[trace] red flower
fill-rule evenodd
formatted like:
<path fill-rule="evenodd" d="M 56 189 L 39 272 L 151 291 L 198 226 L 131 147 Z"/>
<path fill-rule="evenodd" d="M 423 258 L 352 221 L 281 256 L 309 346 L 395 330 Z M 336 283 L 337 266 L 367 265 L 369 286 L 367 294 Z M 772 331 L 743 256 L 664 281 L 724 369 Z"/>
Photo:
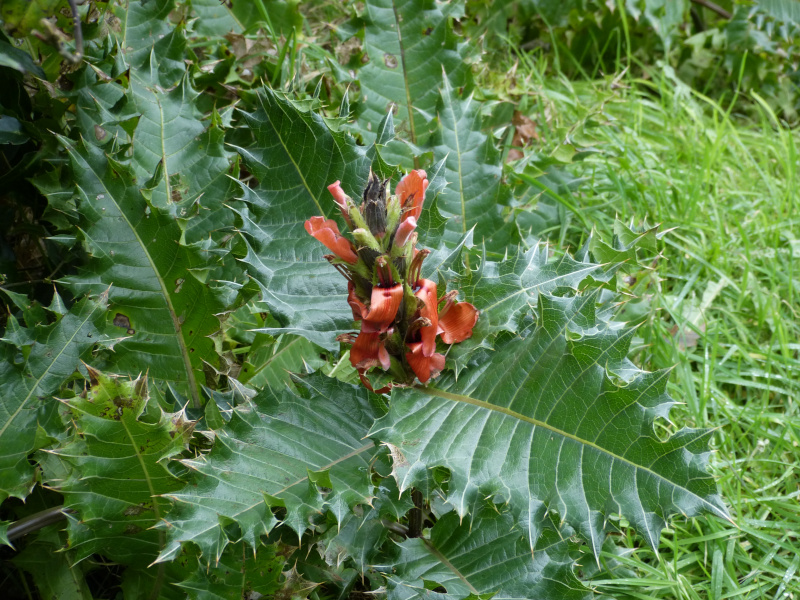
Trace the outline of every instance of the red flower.
<path fill-rule="evenodd" d="M 451 296 L 447 300 L 445 305 L 439 313 L 438 329 L 437 333 L 441 334 L 441 338 L 444 343 L 449 344 L 459 343 L 471 337 L 473 330 L 478 318 L 479 313 L 473 305 L 465 302 L 454 304 Z"/>
<path fill-rule="evenodd" d="M 445 358 L 442 354 L 434 353 L 430 357 L 423 356 L 423 343 L 412 343 L 407 346 L 412 350 L 406 354 L 406 359 L 410 367 L 421 383 L 425 384 L 431 377 L 435 377 L 444 369 L 445 363 Z"/>
<path fill-rule="evenodd" d="M 370 331 L 374 329 L 376 331 L 385 332 L 394 321 L 401 302 L 403 298 L 403 287 L 400 283 L 387 288 L 376 286 L 372 289 L 370 306 L 367 312 L 362 314 L 364 321 L 362 325 L 362 329 L 366 327 Z"/>
<path fill-rule="evenodd" d="M 327 219 L 321 216 L 315 216 L 305 222 L 305 227 L 306 231 L 333 252 L 339 258 L 351 264 L 357 264 L 358 258 L 351 243 L 348 239 L 341 236 L 337 225 L 333 220 Z"/>
<path fill-rule="evenodd" d="M 421 351 L 423 356 L 430 357 L 434 354 L 436 347 L 436 338 L 438 327 L 437 287 L 433 281 L 425 279 L 421 279 L 416 282 L 419 287 L 415 292 L 415 296 L 422 301 L 422 306 L 418 317 L 428 319 L 431 325 L 423 326 L 419 329 L 421 341 Z"/>
<path fill-rule="evenodd" d="M 362 331 L 358 336 L 350 352 L 350 359 L 352 366 L 362 372 L 374 366 L 380 364 L 385 371 L 390 367 L 390 357 L 378 332 L 365 332 L 362 324 Z"/>
<path fill-rule="evenodd" d="M 389 287 L 376 286 L 372 287 L 370 306 L 368 307 L 359 299 L 355 291 L 355 286 L 351 281 L 348 285 L 348 296 L 347 301 L 351 308 L 354 320 L 359 321 L 363 319 L 362 332 L 377 332 L 384 333 L 393 324 L 404 295 L 402 284 L 390 284 Z"/>
<path fill-rule="evenodd" d="M 417 169 L 410 172 L 399 182 L 395 189 L 395 193 L 399 201 L 402 211 L 401 221 L 413 217 L 418 220 L 421 213 L 424 200 L 425 192 L 428 186 L 427 176 L 425 170 Z"/>

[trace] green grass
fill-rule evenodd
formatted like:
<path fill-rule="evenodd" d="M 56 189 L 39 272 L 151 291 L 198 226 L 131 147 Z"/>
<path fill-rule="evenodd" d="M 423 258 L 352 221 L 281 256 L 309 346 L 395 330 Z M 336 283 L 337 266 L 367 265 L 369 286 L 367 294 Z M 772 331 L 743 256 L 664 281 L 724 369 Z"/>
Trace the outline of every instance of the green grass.
<path fill-rule="evenodd" d="M 661 253 L 652 272 L 641 270 L 630 290 L 629 316 L 643 318 L 633 359 L 648 369 L 673 368 L 670 393 L 682 403 L 673 410 L 669 431 L 681 426 L 715 428 L 711 465 L 733 517 L 733 524 L 713 517 L 674 521 L 664 533 L 657 555 L 623 527 L 616 544 L 632 550 L 605 554 L 607 570 L 600 571 L 592 582 L 598 591 L 616 597 L 651 598 L 800 598 L 800 245 L 800 206 L 797 184 L 799 134 L 783 128 L 756 94 L 747 94 L 762 116 L 756 121 L 729 112 L 726 107 L 658 75 L 647 81 L 626 77 L 571 83 L 550 73 L 542 60 L 522 57 L 516 67 L 516 79 L 484 82 L 521 103 L 536 123 L 541 139 L 532 149 L 546 156 L 566 158 L 585 147 L 595 149 L 582 160 L 561 166 L 583 180 L 566 195 L 607 240 L 616 216 L 624 221 L 660 223 L 662 230 L 676 228 L 661 239 Z M 586 233 L 578 218 L 560 239 L 575 247 Z"/>

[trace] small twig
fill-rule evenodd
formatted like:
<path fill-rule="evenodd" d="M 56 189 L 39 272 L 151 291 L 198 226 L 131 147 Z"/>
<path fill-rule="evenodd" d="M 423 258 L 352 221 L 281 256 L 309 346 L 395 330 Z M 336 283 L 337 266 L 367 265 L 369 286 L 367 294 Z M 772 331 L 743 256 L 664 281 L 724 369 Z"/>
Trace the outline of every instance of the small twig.
<path fill-rule="evenodd" d="M 720 6 L 716 4 L 710 0 L 690 0 L 694 3 L 702 6 L 708 9 L 717 14 L 725 19 L 729 20 L 732 18 L 732 14 Z"/>
<path fill-rule="evenodd" d="M 408 528 L 400 523 L 387 520 L 389 519 L 382 519 L 381 522 L 383 526 L 387 529 L 404 537 L 408 537 Z"/>
<path fill-rule="evenodd" d="M 408 538 L 416 538 L 421 537 L 423 526 L 423 515 L 424 499 L 422 493 L 414 487 L 411 493 L 411 497 L 415 507 L 408 512 Z"/>
<path fill-rule="evenodd" d="M 81 20 L 79 14 L 76 0 L 68 0 L 72 13 L 74 24 L 74 30 L 73 34 L 75 41 L 75 49 L 74 60 L 76 63 L 81 61 L 83 57 L 83 41 Z"/>
<path fill-rule="evenodd" d="M 53 507 L 30 515 L 11 524 L 7 531 L 8 540 L 12 541 L 30 533 L 34 532 L 51 524 L 56 523 L 66 518 L 66 514 L 73 511 L 66 509 L 62 506 Z"/>

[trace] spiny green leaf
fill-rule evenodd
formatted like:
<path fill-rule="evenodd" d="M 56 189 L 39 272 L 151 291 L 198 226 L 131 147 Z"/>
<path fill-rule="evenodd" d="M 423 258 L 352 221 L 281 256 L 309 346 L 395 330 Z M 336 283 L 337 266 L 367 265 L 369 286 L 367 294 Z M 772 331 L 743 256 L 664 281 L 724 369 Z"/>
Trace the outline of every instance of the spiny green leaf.
<path fill-rule="evenodd" d="M 389 530 L 385 521 L 394 522 L 399 520 L 415 506 L 407 492 L 402 498 L 394 480 L 389 478 L 383 481 L 370 505 L 359 506 L 341 521 L 330 527 L 317 541 L 316 546 L 325 562 L 332 566 L 337 566 L 351 560 L 363 576 L 376 562 L 389 535 Z"/>
<path fill-rule="evenodd" d="M 191 541 L 198 545 L 207 561 L 216 561 L 229 543 L 225 528 L 236 525 L 237 535 L 255 549 L 259 546 L 259 536 L 267 534 L 277 522 L 271 507 L 284 507 L 284 522 L 301 535 L 309 526 L 313 516 L 328 508 L 341 520 L 355 503 L 367 503 L 373 494 L 368 465 L 378 450 L 371 441 L 363 439 L 375 416 L 367 391 L 317 374 L 299 381 L 296 388 L 277 392 L 266 388 L 251 401 L 236 407 L 228 424 L 216 432 L 215 446 L 209 455 L 182 462 L 197 473 L 196 480 L 179 492 L 168 494 L 177 503 L 166 519 L 170 543 L 158 560 L 170 560 L 180 548 L 180 542 Z"/>
<path fill-rule="evenodd" d="M 365 184 L 371 161 L 368 153 L 347 134 L 332 131 L 318 114 L 303 111 L 274 92 L 266 90 L 259 97 L 259 110 L 243 115 L 257 142 L 254 146 L 240 149 L 248 168 L 259 182 L 255 189 L 243 187 L 245 207 L 237 209 L 248 250 L 244 260 L 250 274 L 260 287 L 263 301 L 282 327 L 263 329 L 268 333 L 291 333 L 303 336 L 318 345 L 331 350 L 337 347 L 333 337 L 352 326 L 352 313 L 346 301 L 346 282 L 323 257 L 327 250 L 305 231 L 303 222 L 315 215 L 333 216 L 338 210 L 326 186 L 341 179 L 343 188 L 351 197 L 360 198 Z"/>
<path fill-rule="evenodd" d="M 657 252 L 657 233 L 658 227 L 645 227 L 643 231 L 637 232 L 617 219 L 614 224 L 614 236 L 610 244 L 604 241 L 597 236 L 592 236 L 589 247 L 594 257 L 598 260 L 605 263 L 618 263 L 626 261 L 636 262 L 637 258 L 637 250 L 643 250 L 650 253 L 651 259 Z"/>
<path fill-rule="evenodd" d="M 39 325 L 30 329 L 21 328 L 12 314 L 8 317 L 0 363 L 0 395 L 4 399 L 0 405 L 0 446 L 4 450 L 0 454 L 0 501 L 11 495 L 23 500 L 35 483 L 35 470 L 26 457 L 34 451 L 38 420 L 53 402 L 52 396 L 76 370 L 80 359 L 97 343 L 102 341 L 107 297 L 104 293 L 96 299 L 84 298 L 73 306 L 69 312 L 50 325 Z"/>
<path fill-rule="evenodd" d="M 495 147 L 493 141 L 482 132 L 480 106 L 474 98 L 460 99 L 456 95 L 446 78 L 436 110 L 438 117 L 438 128 L 432 142 L 436 159 L 445 159 L 445 178 L 448 184 L 438 197 L 438 208 L 448 220 L 447 229 L 455 235 L 462 236 L 474 228 L 476 241 L 485 244 L 488 249 L 502 253 L 507 246 L 518 243 L 519 239 L 514 224 L 503 216 L 503 205 L 509 204 L 511 196 L 510 189 L 503 181 L 503 170 L 499 152 Z"/>
<path fill-rule="evenodd" d="M 444 4 L 426 0 L 370 0 L 365 3 L 364 22 L 364 47 L 366 63 L 357 71 L 363 101 L 358 106 L 359 132 L 370 141 L 374 140 L 373 130 L 388 112 L 394 112 L 398 136 L 417 146 L 423 145 L 429 136 L 430 123 L 434 117 L 443 71 L 453 87 L 464 86 L 468 79 L 468 67 L 464 59 L 468 53 L 468 46 L 455 35 L 450 21 L 463 15 L 463 2 L 457 1 Z M 398 141 L 383 151 L 383 157 L 412 169 L 411 151 Z"/>
<path fill-rule="evenodd" d="M 131 79 L 131 87 L 125 109 L 119 117 L 121 121 L 135 116 L 139 119 L 133 135 L 133 159 L 131 163 L 138 181 L 151 180 L 144 191 L 150 203 L 185 222 L 184 239 L 190 243 L 206 238 L 213 232 L 219 232 L 232 222 L 231 213 L 223 208 L 223 203 L 232 196 L 235 183 L 230 176 L 236 176 L 238 172 L 233 153 L 224 148 L 223 132 L 216 126 L 204 121 L 196 105 L 199 95 L 192 89 L 186 73 L 178 85 L 167 93 L 146 85 L 134 74 Z"/>
<path fill-rule="evenodd" d="M 548 259 L 548 246 L 540 244 L 525 252 L 518 250 L 509 252 L 505 260 L 498 262 L 487 259 L 485 249 L 481 254 L 472 253 L 471 265 L 477 265 L 474 270 L 467 270 L 455 280 L 454 287 L 462 292 L 460 298 L 473 304 L 480 312 L 480 317 L 476 326 L 475 337 L 480 338 L 502 331 L 519 332 L 521 320 L 532 310 L 536 308 L 541 294 L 552 292 L 559 288 L 569 288 L 576 290 L 587 277 L 600 271 L 602 265 L 586 260 L 577 260 L 566 254 L 556 259 Z"/>
<path fill-rule="evenodd" d="M 549 598 L 565 600 L 577 600 L 591 597 L 591 591 L 582 585 L 572 572 L 573 562 L 569 553 L 575 545 L 562 537 L 552 525 L 544 529 L 532 553 L 524 534 L 507 512 L 499 512 L 494 506 L 484 506 L 468 521 L 462 521 L 456 512 L 449 512 L 439 519 L 431 530 L 429 539 L 421 538 L 408 539 L 399 544 L 392 561 L 380 567 L 392 571 L 388 576 L 388 600 L 408 600 L 420 598 L 435 598 L 458 600 L 475 596 L 510 599 Z M 440 587 L 447 591 L 437 589 L 438 593 L 430 593 L 430 589 Z"/>
<path fill-rule="evenodd" d="M 110 317 L 127 337 L 100 367 L 135 375 L 148 369 L 151 377 L 171 382 L 182 392 L 193 396 L 197 405 L 197 372 L 201 372 L 203 359 L 215 363 L 213 343 L 207 336 L 219 327 L 216 315 L 226 308 L 219 294 L 207 284 L 208 271 L 217 263 L 217 252 L 210 239 L 191 245 L 181 243 L 181 229 L 177 221 L 145 201 L 130 166 L 104 154 L 100 148 L 85 143 L 62 140 L 70 155 L 77 189 L 78 206 L 82 214 L 81 229 L 84 245 L 91 258 L 79 274 L 64 280 L 76 293 L 106 289 L 109 285 Z"/>
<path fill-rule="evenodd" d="M 729 518 L 711 477 L 706 471 L 709 432 L 684 429 L 662 442 L 653 431 L 655 418 L 666 419 L 674 401 L 665 393 L 667 372 L 647 373 L 639 370 L 626 358 L 633 331 L 599 319 L 595 312 L 597 292 L 571 297 L 539 296 L 537 327 L 526 338 L 515 338 L 495 353 L 486 353 L 456 380 L 447 375 L 434 387 L 394 391 L 389 414 L 376 423 L 369 435 L 397 446 L 408 464 L 400 482 L 401 490 L 425 478 L 428 469 L 440 465 L 452 470 L 447 499 L 462 516 L 480 499 L 496 494 L 508 501 L 533 549 L 547 511 L 554 511 L 588 539 L 596 556 L 602 546 L 606 517 L 619 512 L 655 547 L 667 517 L 677 513 L 691 516 L 706 511 Z"/>
<path fill-rule="evenodd" d="M 119 58 L 132 68 L 133 73 L 153 85 L 159 85 L 166 89 L 175 85 L 186 69 L 183 62 L 185 42 L 182 30 L 170 24 L 169 14 L 175 7 L 175 0 L 152 0 L 125 5 L 112 4 L 111 8 L 120 20 L 118 39 L 122 52 Z"/>
<path fill-rule="evenodd" d="M 230 33 L 241 33 L 245 26 L 237 18 L 234 11 L 229 4 L 215 0 L 189 0 L 185 3 L 189 8 L 194 19 L 190 26 L 195 33 L 207 36 L 223 36 Z"/>
<path fill-rule="evenodd" d="M 257 388 L 283 386 L 287 384 L 291 379 L 290 373 L 299 373 L 305 370 L 315 370 L 325 364 L 324 360 L 320 359 L 320 349 L 303 337 L 285 335 L 276 341 L 263 334 L 258 334 L 248 354 L 247 360 L 238 378 L 240 382 Z"/>
<path fill-rule="evenodd" d="M 63 482 L 53 482 L 65 498 L 65 506 L 74 510 L 76 514 L 69 516 L 69 546 L 76 554 L 76 560 L 81 560 L 95 553 L 100 553 L 124 564 L 145 567 L 155 559 L 164 544 L 164 533 L 151 529 L 164 515 L 168 503 L 161 495 L 179 489 L 182 484 L 166 467 L 163 461 L 184 451 L 193 427 L 181 413 L 165 414 L 156 406 L 151 406 L 147 416 L 142 417 L 148 402 L 147 379 L 142 377 L 134 381 L 108 376 L 90 368 L 93 385 L 85 398 L 80 396 L 64 401 L 69 408 L 74 426 L 73 438 L 64 446 L 53 452 L 72 466 L 71 475 Z"/>
<path fill-rule="evenodd" d="M 30 573 L 34 578 L 37 590 L 45 597 L 63 600 L 92 600 L 93 597 L 84 576 L 86 564 L 75 564 L 73 553 L 63 551 L 65 534 L 51 526 L 37 532 L 35 540 L 28 542 L 24 549 L 12 559 L 16 566 Z"/>
<path fill-rule="evenodd" d="M 228 546 L 219 561 L 212 565 L 198 565 L 189 577 L 176 584 L 185 591 L 189 598 L 195 600 L 235 600 L 254 597 L 272 597 L 282 586 L 280 582 L 285 559 L 277 553 L 282 549 L 277 544 L 260 548 L 256 554 L 242 542 Z"/>
<path fill-rule="evenodd" d="M 222 236 L 221 230 L 232 223 L 232 215 L 222 206 L 232 195 L 235 183 L 231 178 L 238 176 L 238 162 L 235 154 L 225 148 L 218 116 L 204 117 L 198 107 L 200 95 L 192 89 L 189 76 L 182 61 L 183 53 L 176 53 L 181 69 L 164 82 L 156 74 L 140 69 L 130 69 L 127 77 L 113 76 L 121 68 L 115 55 L 95 50 L 96 59 L 75 75 L 77 89 L 65 95 L 75 102 L 78 128 L 86 142 L 106 147 L 114 137 L 117 144 L 131 143 L 133 150 L 130 164 L 149 202 L 175 217 L 179 217 L 184 231 L 184 239 L 190 243 L 206 238 L 212 233 L 217 240 Z M 147 23 L 147 14 L 140 14 L 141 26 Z M 179 30 L 169 29 L 168 35 L 179 35 Z M 152 27 L 161 30 L 163 23 L 152 23 Z M 126 40 L 117 38 L 120 44 Z"/>

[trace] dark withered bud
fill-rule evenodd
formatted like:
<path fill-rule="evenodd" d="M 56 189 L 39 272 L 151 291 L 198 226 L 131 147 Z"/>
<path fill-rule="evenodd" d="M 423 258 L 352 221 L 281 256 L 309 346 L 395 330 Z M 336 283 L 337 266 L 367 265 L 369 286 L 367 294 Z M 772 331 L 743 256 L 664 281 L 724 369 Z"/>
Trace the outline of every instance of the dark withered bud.
<path fill-rule="evenodd" d="M 371 171 L 369 177 L 366 187 L 363 194 L 363 203 L 361 209 L 362 213 L 371 233 L 377 238 L 382 238 L 386 232 L 387 217 L 386 196 L 386 184 L 388 180 L 381 181 L 380 178 Z"/>

